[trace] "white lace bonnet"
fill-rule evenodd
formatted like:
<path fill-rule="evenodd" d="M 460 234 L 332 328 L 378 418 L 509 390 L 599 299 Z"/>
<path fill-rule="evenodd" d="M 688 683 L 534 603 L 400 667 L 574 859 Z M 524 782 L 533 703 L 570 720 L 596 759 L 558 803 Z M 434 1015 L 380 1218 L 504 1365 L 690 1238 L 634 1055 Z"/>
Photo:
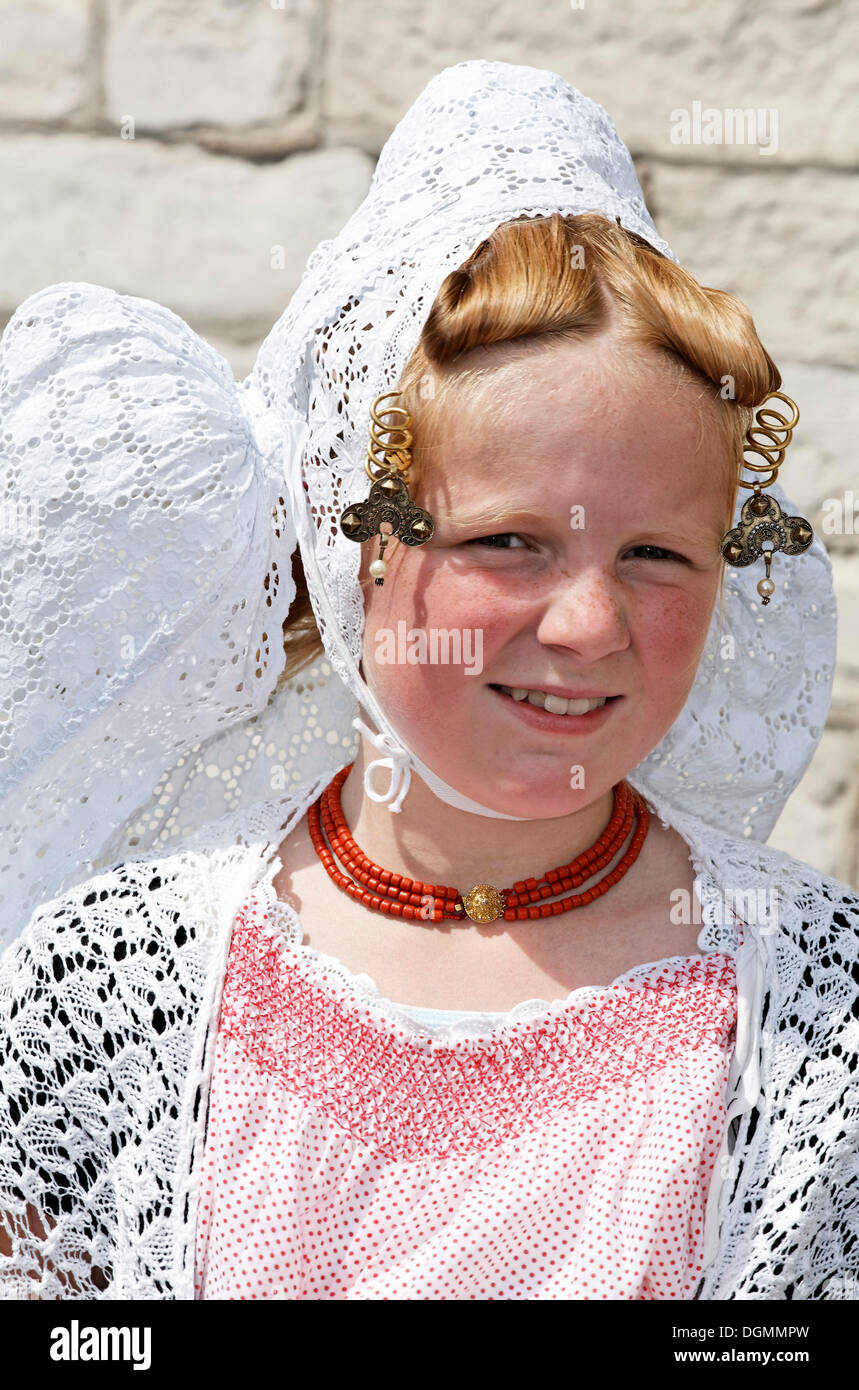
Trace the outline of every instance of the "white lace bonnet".
<path fill-rule="evenodd" d="M 356 753 L 359 706 L 373 718 L 390 787 L 370 793 L 398 808 L 414 769 L 446 800 L 493 815 L 440 782 L 403 746 L 359 675 L 363 621 L 359 547 L 339 532 L 339 513 L 370 488 L 364 469 L 372 401 L 396 386 L 442 282 L 498 224 L 520 216 L 599 210 L 676 260 L 650 220 L 630 157 L 606 112 L 553 72 L 499 62 L 466 61 L 444 70 L 428 84 L 382 149 L 367 197 L 337 237 L 316 247 L 291 302 L 268 336 L 246 381 L 235 383 L 229 364 L 176 314 L 153 302 L 80 281 L 55 284 L 27 298 L 10 320 L 0 344 L 3 457 L 3 554 L 0 587 L 0 944 L 16 935 L 35 906 L 110 863 L 181 842 L 224 814 L 277 799 L 285 816 L 309 781 L 320 788 Z M 775 595 L 765 609 L 754 590 L 760 566 L 726 572 L 724 622 L 715 610 L 696 680 L 681 717 L 628 779 L 666 815 L 676 806 L 734 834 L 765 839 L 812 757 L 826 719 L 835 659 L 836 613 L 829 559 L 818 537 L 806 553 L 774 564 Z M 326 658 L 274 691 L 285 662 L 281 629 L 295 594 L 290 559 L 298 542 Z M 779 486 L 771 487 L 784 512 L 796 511 Z"/>

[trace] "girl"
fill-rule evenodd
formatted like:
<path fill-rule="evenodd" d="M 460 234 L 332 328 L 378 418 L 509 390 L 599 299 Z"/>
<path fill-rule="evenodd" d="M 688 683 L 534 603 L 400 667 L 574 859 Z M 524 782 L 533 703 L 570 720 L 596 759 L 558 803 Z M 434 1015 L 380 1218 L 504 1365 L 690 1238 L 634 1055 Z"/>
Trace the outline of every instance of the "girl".
<path fill-rule="evenodd" d="M 131 642 L 126 769 L 145 764 L 142 711 L 175 734 L 182 711 L 243 726 L 243 746 L 210 729 L 197 766 L 168 762 L 191 738 L 163 742 L 164 799 L 180 825 L 200 825 L 205 770 L 231 764 L 237 788 L 260 729 L 292 781 L 285 797 L 252 799 L 171 846 L 117 856 L 117 838 L 86 843 L 95 873 L 41 904 L 2 960 L 1 1278 L 14 1297 L 377 1299 L 842 1298 L 856 1272 L 854 1021 L 859 899 L 850 889 L 761 843 L 820 737 L 834 619 L 826 554 L 774 483 L 793 417 L 754 412 L 782 383 L 742 304 L 682 272 L 653 230 L 624 149 L 603 113 L 553 74 L 501 64 L 464 63 L 434 78 L 382 151 L 368 199 L 335 243 L 323 243 L 241 393 L 243 449 L 183 419 L 182 439 L 212 452 L 214 481 L 232 485 L 231 458 L 259 460 L 250 523 L 225 517 L 204 558 L 229 556 L 231 583 L 206 593 L 199 615 L 230 597 L 232 625 L 186 624 L 160 669 L 167 713 L 152 713 L 152 665 Z M 26 326 L 109 323 L 133 378 L 139 431 L 115 436 L 140 456 L 165 432 L 144 413 L 147 377 L 160 404 L 166 375 L 147 366 L 147 341 L 191 334 L 144 301 L 118 303 L 95 287 L 59 286 L 18 310 L 8 357 Z M 214 369 L 176 351 L 176 420 L 195 398 L 212 419 Z M 734 515 L 755 420 L 768 451 L 756 522 Z M 237 599 L 236 551 L 258 558 L 266 535 L 264 629 Z M 268 630 L 284 618 L 286 669 L 268 655 Z M 754 525 L 770 540 L 765 563 L 748 572 Z M 69 774 L 24 774 L 31 797 Z M 104 765 L 93 718 L 87 748 Z M 246 719 L 247 689 L 265 708 Z"/>

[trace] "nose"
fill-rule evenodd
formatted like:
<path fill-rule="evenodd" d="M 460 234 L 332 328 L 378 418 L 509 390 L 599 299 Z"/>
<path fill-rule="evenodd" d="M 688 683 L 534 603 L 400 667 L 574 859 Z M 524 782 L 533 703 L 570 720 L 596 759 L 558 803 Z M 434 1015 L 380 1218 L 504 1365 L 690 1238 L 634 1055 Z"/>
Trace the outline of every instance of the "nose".
<path fill-rule="evenodd" d="M 593 566 L 578 568 L 573 574 L 561 569 L 547 599 L 537 628 L 538 638 L 544 645 L 566 647 L 590 661 L 596 661 L 614 652 L 625 650 L 631 644 L 624 599 L 619 581 Z"/>

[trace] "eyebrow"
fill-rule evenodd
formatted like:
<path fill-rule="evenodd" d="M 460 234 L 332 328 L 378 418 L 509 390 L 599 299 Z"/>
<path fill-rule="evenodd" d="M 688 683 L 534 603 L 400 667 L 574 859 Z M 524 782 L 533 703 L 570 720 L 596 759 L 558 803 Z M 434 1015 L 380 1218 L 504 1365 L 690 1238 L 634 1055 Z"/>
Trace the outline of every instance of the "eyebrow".
<path fill-rule="evenodd" d="M 445 526 L 454 532 L 469 531 L 479 527 L 503 526 L 507 529 L 530 523 L 539 526 L 559 520 L 558 516 L 526 508 L 512 506 L 508 509 L 501 508 L 442 517 Z M 636 525 L 630 529 L 653 538 L 663 540 L 681 548 L 698 543 L 710 544 L 717 535 L 718 527 L 698 526 L 678 529 L 659 525 L 649 526 L 645 523 Z"/>
<path fill-rule="evenodd" d="M 491 525 L 502 522 L 532 523 L 540 525 L 552 520 L 551 516 L 546 513 L 527 508 L 506 507 L 462 512 L 458 512 L 454 515 L 445 515 L 440 518 L 453 529 L 470 529 L 476 526 Z"/>
<path fill-rule="evenodd" d="M 684 530 L 676 531 L 649 527 L 645 525 L 637 529 L 656 540 L 664 540 L 680 548 L 698 543 L 711 543 L 714 538 L 721 540 L 722 528 L 701 526 L 690 527 Z"/>

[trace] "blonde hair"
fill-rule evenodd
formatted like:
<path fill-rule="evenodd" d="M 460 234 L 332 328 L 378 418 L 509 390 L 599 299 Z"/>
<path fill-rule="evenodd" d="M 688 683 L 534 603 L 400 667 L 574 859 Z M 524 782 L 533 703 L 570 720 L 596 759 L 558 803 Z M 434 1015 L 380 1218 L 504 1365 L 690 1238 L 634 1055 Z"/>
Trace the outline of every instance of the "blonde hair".
<path fill-rule="evenodd" d="M 617 368 L 634 381 L 655 355 L 674 372 L 676 382 L 699 384 L 699 433 L 715 423 L 723 442 L 727 530 L 736 505 L 746 432 L 753 422 L 754 408 L 782 384 L 780 372 L 760 342 L 749 309 L 731 293 L 701 286 L 694 277 L 645 241 L 599 213 L 520 218 L 497 227 L 441 285 L 416 346 L 401 375 L 397 403 L 412 415 L 411 495 L 418 499 L 421 474 L 437 444 L 446 411 L 466 411 L 501 365 L 524 354 L 551 349 L 562 341 L 581 341 L 614 328 L 621 348 Z M 292 566 L 298 592 L 283 631 L 288 660 L 279 685 L 324 651 L 313 617 L 298 553 Z M 473 348 L 499 349 L 462 360 Z M 400 437 L 392 431 L 387 440 L 395 446 Z"/>

